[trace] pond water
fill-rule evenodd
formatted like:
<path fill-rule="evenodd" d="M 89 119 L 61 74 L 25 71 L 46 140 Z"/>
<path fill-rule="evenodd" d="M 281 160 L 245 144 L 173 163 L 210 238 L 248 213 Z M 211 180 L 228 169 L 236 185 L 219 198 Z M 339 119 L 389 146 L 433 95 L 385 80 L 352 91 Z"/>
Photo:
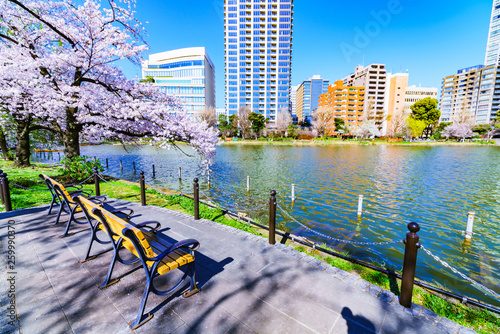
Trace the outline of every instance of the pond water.
<path fill-rule="evenodd" d="M 145 170 L 147 184 L 192 193 L 192 179 L 197 176 L 200 180 L 201 198 L 208 196 L 223 207 L 244 212 L 264 223 L 268 223 L 269 190 L 276 189 L 279 204 L 289 215 L 278 209 L 279 227 L 369 262 L 373 261 L 400 270 L 402 266 L 404 245 L 400 243 L 389 245 L 355 245 L 336 242 L 307 230 L 293 220 L 290 216 L 314 230 L 333 238 L 364 242 L 381 242 L 404 239 L 409 221 L 420 223 L 420 243 L 449 264 L 500 294 L 500 233 L 497 225 L 500 220 L 500 147 L 462 147 L 440 146 L 433 147 L 401 146 L 338 146 L 304 147 L 255 145 L 222 146 L 217 148 L 216 160 L 210 175 L 210 188 L 199 160 L 174 150 L 164 150 L 150 146 L 130 147 L 126 152 L 122 146 L 104 145 L 82 147 L 82 154 L 109 161 L 109 168 L 103 173 L 117 177 L 137 181 L 140 170 Z M 420 250 L 418 256 L 416 277 L 459 293 L 468 295 L 500 307 L 500 302 L 457 276 Z M 464 232 L 469 211 L 475 212 L 474 236 L 470 244 L 465 243 Z M 363 214 L 359 219 L 357 213 L 358 197 L 361 193 L 364 197 Z M 290 198 L 291 184 L 295 184 L 297 200 L 293 203 Z M 182 167 L 182 182 L 178 178 L 178 167 Z M 250 192 L 247 194 L 247 176 L 250 176 Z M 152 177 L 152 163 L 156 168 L 156 178 Z M 133 174 L 132 161 L 136 163 L 137 173 Z M 120 169 L 119 159 L 123 161 L 124 170 Z M 190 149 L 184 146 L 183 150 L 190 153 Z"/>

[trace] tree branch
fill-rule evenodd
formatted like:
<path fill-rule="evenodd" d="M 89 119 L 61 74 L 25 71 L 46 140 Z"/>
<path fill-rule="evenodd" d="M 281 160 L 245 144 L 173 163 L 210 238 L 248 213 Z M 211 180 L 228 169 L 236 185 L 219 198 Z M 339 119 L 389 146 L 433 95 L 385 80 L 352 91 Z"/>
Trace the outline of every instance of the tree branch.
<path fill-rule="evenodd" d="M 75 42 L 50 23 L 43 19 L 37 14 L 23 4 L 19 1 L 15 0 L 7 0 L 17 5 L 26 11 L 41 22 L 45 24 L 57 34 L 67 41 L 72 47 L 73 49 L 76 45 Z"/>

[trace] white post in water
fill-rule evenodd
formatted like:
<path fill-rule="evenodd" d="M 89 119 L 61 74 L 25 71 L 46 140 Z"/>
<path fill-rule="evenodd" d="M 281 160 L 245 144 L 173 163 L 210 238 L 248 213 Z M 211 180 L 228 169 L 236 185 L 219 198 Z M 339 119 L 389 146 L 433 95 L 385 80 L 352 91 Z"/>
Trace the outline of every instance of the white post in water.
<path fill-rule="evenodd" d="M 247 176 L 247 192 L 251 191 L 250 190 L 250 176 Z"/>
<path fill-rule="evenodd" d="M 468 218 L 466 230 L 466 236 L 465 234 L 466 239 L 472 239 L 473 229 L 474 220 L 475 214 L 474 212 L 468 212 Z"/>
<path fill-rule="evenodd" d="M 359 195 L 358 205 L 358 209 L 357 212 L 358 216 L 361 216 L 362 214 L 363 199 L 363 195 Z"/>
<path fill-rule="evenodd" d="M 295 196 L 295 184 L 292 184 L 291 187 L 291 200 L 294 201 L 295 201 L 296 197 Z"/>
<path fill-rule="evenodd" d="M 179 169 L 179 180 L 181 180 L 182 179 L 181 174 L 181 167 L 177 168 Z"/>

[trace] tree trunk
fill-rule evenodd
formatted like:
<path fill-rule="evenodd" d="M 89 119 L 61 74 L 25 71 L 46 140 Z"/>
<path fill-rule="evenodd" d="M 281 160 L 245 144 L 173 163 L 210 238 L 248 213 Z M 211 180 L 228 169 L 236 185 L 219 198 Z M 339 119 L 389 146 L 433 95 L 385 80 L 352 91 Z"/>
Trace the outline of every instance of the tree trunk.
<path fill-rule="evenodd" d="M 30 153 L 29 132 L 29 128 L 31 124 L 31 120 L 30 118 L 26 120 L 16 120 L 17 124 L 16 135 L 16 142 L 17 140 L 16 148 L 16 152 L 14 166 L 19 167 L 25 167 L 30 166 Z"/>
<path fill-rule="evenodd" d="M 13 159 L 9 151 L 6 139 L 5 134 L 2 128 L 0 128 L 0 148 L 2 151 L 4 156 L 4 160 L 8 161 L 12 161 Z"/>
<path fill-rule="evenodd" d="M 70 159 L 74 158 L 80 155 L 80 148 L 79 139 L 81 128 L 77 121 L 75 116 L 78 108 L 68 108 L 66 114 L 66 131 L 64 131 L 62 137 L 64 145 L 64 150 L 65 158 Z"/>

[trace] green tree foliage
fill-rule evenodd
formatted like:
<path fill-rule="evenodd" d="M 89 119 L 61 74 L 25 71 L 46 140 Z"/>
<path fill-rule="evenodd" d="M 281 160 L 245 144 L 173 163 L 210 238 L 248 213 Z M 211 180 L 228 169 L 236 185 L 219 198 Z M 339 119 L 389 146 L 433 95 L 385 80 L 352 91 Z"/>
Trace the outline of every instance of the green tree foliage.
<path fill-rule="evenodd" d="M 335 125 L 335 132 L 340 132 L 344 130 L 345 124 L 345 120 L 341 118 L 336 118 L 334 119 Z"/>
<path fill-rule="evenodd" d="M 416 120 L 420 121 L 424 121 L 426 125 L 425 130 L 428 135 L 432 134 L 432 131 L 435 125 L 438 121 L 440 117 L 441 113 L 439 109 L 437 109 L 438 104 L 438 100 L 429 97 L 423 99 L 416 102 L 410 107 L 412 111 L 411 117 Z"/>
<path fill-rule="evenodd" d="M 218 127 L 221 133 L 225 136 L 231 136 L 235 130 L 235 127 L 233 127 L 233 122 L 235 118 L 235 115 L 230 116 L 229 118 L 225 115 L 219 115 L 218 118 Z"/>
<path fill-rule="evenodd" d="M 472 131 L 481 135 L 482 135 L 491 130 L 492 128 L 490 124 L 478 124 L 472 128 Z"/>
<path fill-rule="evenodd" d="M 155 80 L 153 76 L 146 76 L 146 78 L 144 79 L 142 79 L 138 82 L 145 83 L 155 83 Z"/>
<path fill-rule="evenodd" d="M 251 122 L 251 130 L 257 135 L 264 129 L 269 120 L 265 118 L 265 116 L 259 113 L 253 112 L 249 115 L 249 119 Z"/>
<path fill-rule="evenodd" d="M 427 126 L 426 122 L 422 120 L 417 120 L 412 117 L 408 117 L 406 121 L 406 126 L 411 137 L 420 137 L 423 133 Z"/>

